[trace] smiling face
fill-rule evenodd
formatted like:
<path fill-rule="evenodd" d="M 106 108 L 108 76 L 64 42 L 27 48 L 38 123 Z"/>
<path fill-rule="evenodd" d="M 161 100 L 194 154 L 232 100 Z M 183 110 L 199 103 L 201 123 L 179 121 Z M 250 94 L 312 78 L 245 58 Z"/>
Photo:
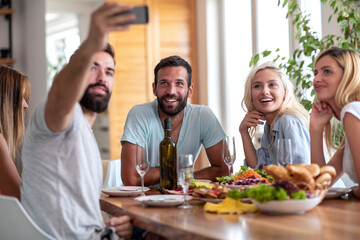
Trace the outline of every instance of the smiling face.
<path fill-rule="evenodd" d="M 336 92 L 341 80 L 343 75 L 343 71 L 341 67 L 340 67 L 335 59 L 329 55 L 326 55 L 318 60 L 315 66 L 314 75 L 314 79 L 313 83 L 316 94 L 317 99 L 322 102 L 326 102 L 332 105 Z"/>
<path fill-rule="evenodd" d="M 85 92 L 83 97 L 80 102 L 85 108 L 94 112 L 100 113 L 106 110 L 110 99 L 112 87 L 113 87 L 115 63 L 111 55 L 102 51 L 98 52 L 94 55 L 93 63 L 91 67 L 90 74 L 88 80 L 88 86 Z"/>
<path fill-rule="evenodd" d="M 268 121 L 269 118 L 274 117 L 276 113 L 279 109 L 284 100 L 285 96 L 285 91 L 284 86 L 279 76 L 274 70 L 270 69 L 265 69 L 259 71 L 256 73 L 251 85 L 251 95 L 252 103 L 255 109 L 260 112 L 264 114 Z"/>
<path fill-rule="evenodd" d="M 187 102 L 187 98 L 192 96 L 193 88 L 193 84 L 189 87 L 187 83 L 187 70 L 183 67 L 164 67 L 159 70 L 157 74 L 157 84 L 153 83 L 153 93 L 157 98 L 160 110 L 169 116 L 175 116 L 185 108 Z"/>

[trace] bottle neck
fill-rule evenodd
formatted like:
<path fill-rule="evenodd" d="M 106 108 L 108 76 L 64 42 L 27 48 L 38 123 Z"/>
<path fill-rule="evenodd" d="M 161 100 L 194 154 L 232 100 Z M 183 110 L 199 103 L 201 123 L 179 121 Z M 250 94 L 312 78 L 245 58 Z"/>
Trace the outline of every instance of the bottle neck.
<path fill-rule="evenodd" d="M 165 128 L 164 133 L 165 138 L 171 138 L 171 129 L 166 129 Z"/>

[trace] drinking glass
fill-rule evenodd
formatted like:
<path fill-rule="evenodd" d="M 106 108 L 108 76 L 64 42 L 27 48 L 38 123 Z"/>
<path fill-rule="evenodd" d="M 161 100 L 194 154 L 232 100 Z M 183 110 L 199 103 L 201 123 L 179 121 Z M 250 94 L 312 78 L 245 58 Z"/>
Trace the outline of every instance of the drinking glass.
<path fill-rule="evenodd" d="M 236 157 L 235 141 L 235 137 L 233 136 L 226 136 L 223 140 L 223 151 L 222 156 L 223 160 L 228 167 L 229 169 L 229 175 L 230 177 L 232 165 L 234 164 Z"/>
<path fill-rule="evenodd" d="M 184 204 L 180 206 L 179 207 L 179 208 L 188 209 L 193 208 L 193 206 L 189 205 L 186 197 L 188 192 L 189 185 L 191 184 L 193 177 L 193 172 L 194 172 L 193 168 L 194 164 L 193 155 L 191 154 L 179 154 L 177 160 L 177 167 L 178 179 L 182 187 L 184 196 Z"/>
<path fill-rule="evenodd" d="M 288 164 L 292 164 L 293 163 L 292 154 L 291 143 L 291 139 L 278 139 L 277 152 L 277 164 L 281 166 L 286 167 Z"/>
<path fill-rule="evenodd" d="M 141 178 L 141 189 L 142 191 L 141 196 L 145 196 L 144 189 L 144 176 L 148 170 L 149 168 L 148 146 L 146 142 L 140 142 L 136 144 L 135 159 L 135 163 L 136 169 Z"/>

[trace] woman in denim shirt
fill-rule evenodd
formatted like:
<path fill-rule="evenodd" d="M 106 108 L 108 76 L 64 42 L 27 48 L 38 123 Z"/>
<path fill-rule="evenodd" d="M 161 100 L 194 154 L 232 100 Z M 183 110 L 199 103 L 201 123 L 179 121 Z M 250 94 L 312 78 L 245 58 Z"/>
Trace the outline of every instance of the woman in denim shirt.
<path fill-rule="evenodd" d="M 277 139 L 291 139 L 293 162 L 295 164 L 303 163 L 310 164 L 310 141 L 308 127 L 309 117 L 308 113 L 295 97 L 292 84 L 283 72 L 272 62 L 267 62 L 255 68 L 250 72 L 245 84 L 245 92 L 242 105 L 247 113 L 240 125 L 239 130 L 242 138 L 245 157 L 246 158 L 244 164 L 252 168 L 257 168 L 262 164 L 277 164 L 276 157 Z M 261 147 L 256 150 L 252 141 L 257 125 L 262 125 L 265 121 L 264 132 L 261 141 Z"/>

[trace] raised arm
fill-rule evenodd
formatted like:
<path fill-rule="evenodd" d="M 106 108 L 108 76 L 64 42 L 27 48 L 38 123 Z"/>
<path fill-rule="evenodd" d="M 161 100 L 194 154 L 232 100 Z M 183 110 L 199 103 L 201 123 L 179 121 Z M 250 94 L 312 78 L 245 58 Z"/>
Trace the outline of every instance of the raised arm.
<path fill-rule="evenodd" d="M 261 125 L 264 123 L 259 120 L 265 120 L 264 115 L 257 111 L 254 111 L 247 113 L 244 118 L 239 127 L 239 131 L 241 135 L 245 157 L 248 166 L 254 169 L 257 164 L 258 160 L 257 159 L 256 150 L 252 142 L 252 140 L 249 133 L 249 129 L 250 127 L 254 127 L 260 124 Z"/>
<path fill-rule="evenodd" d="M 133 186 L 140 186 L 141 184 L 141 180 L 140 176 L 137 172 L 135 166 L 135 149 L 136 145 L 129 142 L 124 142 L 122 147 L 121 156 L 121 175 L 124 185 Z M 144 177 L 144 185 L 150 185 L 155 184 L 160 182 L 160 171 L 158 167 L 154 168 L 150 168 L 147 172 Z"/>
<path fill-rule="evenodd" d="M 314 102 L 311 113 L 310 118 L 310 134 L 311 156 L 311 162 L 316 163 L 320 166 L 324 166 L 326 164 L 324 155 L 323 142 L 323 133 L 325 125 L 330 121 L 333 115 L 331 108 L 325 103 Z"/>
<path fill-rule="evenodd" d="M 216 181 L 216 177 L 219 177 L 228 175 L 228 168 L 227 166 L 222 159 L 222 140 L 215 145 L 206 149 L 205 150 L 211 166 L 197 171 L 194 173 L 194 177 L 200 179 L 208 179 L 214 181 Z"/>
<path fill-rule="evenodd" d="M 55 132 L 63 131 L 69 124 L 73 114 L 75 103 L 79 101 L 83 95 L 87 85 L 87 81 L 92 63 L 92 59 L 95 53 L 105 48 L 107 43 L 107 36 L 110 31 L 119 31 L 128 29 L 130 27 L 124 24 L 134 19 L 135 15 L 122 15 L 114 16 L 114 14 L 131 10 L 132 7 L 113 2 L 106 3 L 96 11 L 92 13 L 89 33 L 87 38 L 71 58 L 69 62 L 57 75 L 54 79 L 54 81 L 49 93 L 45 109 L 45 119 L 49 129 Z"/>

